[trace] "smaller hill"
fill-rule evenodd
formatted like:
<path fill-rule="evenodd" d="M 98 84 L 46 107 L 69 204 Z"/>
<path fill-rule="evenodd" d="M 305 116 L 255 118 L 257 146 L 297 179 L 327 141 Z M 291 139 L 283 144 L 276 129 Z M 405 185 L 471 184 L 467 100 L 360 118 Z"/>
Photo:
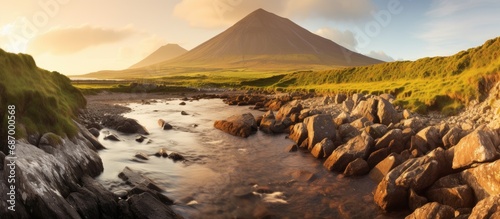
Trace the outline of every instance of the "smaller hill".
<path fill-rule="evenodd" d="M 182 55 L 189 51 L 176 44 L 168 44 L 161 47 L 151 54 L 139 62 L 129 67 L 130 69 L 143 67 L 155 64 L 175 58 Z"/>

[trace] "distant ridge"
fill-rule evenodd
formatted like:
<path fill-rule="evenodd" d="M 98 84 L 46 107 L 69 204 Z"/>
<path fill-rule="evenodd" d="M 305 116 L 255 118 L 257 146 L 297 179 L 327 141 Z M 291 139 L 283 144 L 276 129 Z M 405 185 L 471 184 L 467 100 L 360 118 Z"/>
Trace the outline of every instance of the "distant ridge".
<path fill-rule="evenodd" d="M 314 34 L 296 24 L 288 19 L 273 14 L 262 9 L 258 9 L 248 15 L 228 29 L 181 56 L 161 63 L 162 66 L 179 66 L 188 65 L 222 67 L 236 67 L 241 66 L 250 67 L 254 66 L 281 65 L 291 66 L 296 65 L 314 65 L 355 66 L 376 64 L 383 62 L 351 51 L 330 40 L 324 38 Z"/>
<path fill-rule="evenodd" d="M 161 47 L 151 54 L 139 62 L 135 64 L 128 68 L 138 68 L 147 66 L 159 63 L 179 56 L 187 52 L 188 51 L 177 44 L 168 44 Z"/>

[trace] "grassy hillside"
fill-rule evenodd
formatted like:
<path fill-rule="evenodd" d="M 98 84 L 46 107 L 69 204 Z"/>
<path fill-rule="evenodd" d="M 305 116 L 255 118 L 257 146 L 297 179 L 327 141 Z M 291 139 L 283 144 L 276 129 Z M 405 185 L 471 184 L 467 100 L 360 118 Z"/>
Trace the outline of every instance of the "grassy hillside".
<path fill-rule="evenodd" d="M 2 141 L 6 140 L 7 124 L 7 115 L 6 111 L 8 105 L 15 105 L 16 111 L 16 133 L 17 137 L 24 137 L 28 134 L 35 133 L 53 132 L 61 135 L 66 134 L 70 135 L 76 133 L 76 128 L 70 120 L 75 117 L 78 109 L 85 106 L 86 101 L 80 91 L 72 86 L 69 79 L 65 76 L 59 73 L 46 71 L 37 67 L 34 60 L 31 56 L 24 54 L 16 54 L 8 53 L 0 49 L 0 118 L 1 124 L 0 129 L 0 133 Z"/>
<path fill-rule="evenodd" d="M 397 96 L 400 104 L 405 105 L 418 111 L 424 112 L 428 110 L 442 110 L 446 113 L 451 113 L 473 99 L 481 99 L 489 89 L 493 83 L 499 80 L 500 64 L 500 37 L 488 41 L 479 47 L 470 49 L 449 57 L 424 58 L 413 62 L 405 61 L 379 64 L 370 66 L 349 68 L 312 72 L 297 72 L 286 76 L 272 86 L 293 89 L 314 89 L 318 91 L 356 93 L 369 93 L 373 94 L 384 93 L 391 93 Z"/>

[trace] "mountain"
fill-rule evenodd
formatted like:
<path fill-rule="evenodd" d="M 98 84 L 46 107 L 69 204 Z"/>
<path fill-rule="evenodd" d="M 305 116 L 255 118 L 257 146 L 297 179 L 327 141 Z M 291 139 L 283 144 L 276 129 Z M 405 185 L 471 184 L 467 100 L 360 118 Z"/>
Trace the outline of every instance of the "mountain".
<path fill-rule="evenodd" d="M 159 63 L 179 56 L 187 52 L 188 51 L 177 44 L 168 44 L 161 47 L 151 54 L 139 62 L 135 64 L 128 68 L 138 68 L 147 66 Z"/>
<path fill-rule="evenodd" d="M 331 66 L 355 66 L 376 64 L 383 62 L 351 51 L 343 47 L 332 41 L 316 35 L 287 19 L 266 11 L 262 9 L 258 9 L 248 15 L 228 29 L 181 56 L 167 61 L 160 64 L 162 66 L 183 66 L 187 65 L 191 66 L 218 67 L 249 67 L 282 66 L 286 67 L 299 66 L 324 65 Z"/>

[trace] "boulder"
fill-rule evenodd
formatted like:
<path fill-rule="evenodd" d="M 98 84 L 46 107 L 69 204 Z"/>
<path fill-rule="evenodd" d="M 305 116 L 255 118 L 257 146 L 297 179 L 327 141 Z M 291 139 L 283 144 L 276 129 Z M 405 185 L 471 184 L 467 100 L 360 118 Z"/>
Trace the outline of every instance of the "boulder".
<path fill-rule="evenodd" d="M 273 132 L 272 130 L 276 124 L 275 116 L 271 110 L 267 111 L 262 117 L 259 127 L 259 130 L 265 133 L 269 134 L 273 134 Z"/>
<path fill-rule="evenodd" d="M 352 99 L 354 103 L 354 105 L 357 105 L 362 101 L 366 100 L 365 96 L 363 95 L 365 94 L 353 94 Z"/>
<path fill-rule="evenodd" d="M 184 115 L 185 116 L 190 114 L 185 111 L 181 111 L 181 115 Z"/>
<path fill-rule="evenodd" d="M 361 118 L 360 118 L 350 123 L 350 125 L 352 125 L 354 127 L 358 129 L 362 129 L 368 126 L 374 125 L 373 124 L 373 122 L 369 121 L 367 118 L 363 117 Z"/>
<path fill-rule="evenodd" d="M 251 113 L 245 113 L 247 114 L 238 115 L 234 115 L 230 117 L 225 120 L 219 120 L 215 121 L 214 126 L 214 127 L 232 135 L 237 136 L 243 137 L 245 138 L 249 136 L 257 130 L 257 126 L 256 121 L 254 117 Z"/>
<path fill-rule="evenodd" d="M 386 134 L 380 138 L 376 140 L 375 147 L 376 150 L 388 147 L 390 142 L 393 141 L 401 141 L 402 137 L 403 139 L 402 130 L 400 129 L 394 129 L 389 131 Z"/>
<path fill-rule="evenodd" d="M 340 120 L 341 122 L 341 124 L 350 123 L 351 121 L 350 115 L 349 114 L 345 112 L 341 112 L 336 118 Z"/>
<path fill-rule="evenodd" d="M 338 131 L 339 134 L 341 138 L 341 141 L 344 143 L 357 136 L 361 133 L 359 130 L 350 124 L 343 124 L 339 126 Z"/>
<path fill-rule="evenodd" d="M 118 177 L 125 181 L 126 181 L 126 183 L 135 187 L 135 186 L 140 185 L 144 185 L 147 187 L 156 191 L 162 192 L 164 190 L 163 189 L 159 187 L 156 183 L 147 177 L 135 171 L 134 171 L 128 167 L 125 167 L 123 171 L 118 175 Z"/>
<path fill-rule="evenodd" d="M 180 161 L 185 160 L 184 156 L 181 155 L 181 154 L 174 152 L 173 152 L 169 154 L 168 157 L 168 158 L 173 160 L 176 161 Z"/>
<path fill-rule="evenodd" d="M 378 99 L 377 115 L 381 124 L 388 125 L 392 123 L 398 123 L 401 119 L 401 114 L 397 112 L 391 103 L 387 100 L 383 98 Z"/>
<path fill-rule="evenodd" d="M 166 149 L 164 148 L 160 148 L 158 152 L 155 153 L 155 156 L 160 157 L 168 157 L 168 153 Z"/>
<path fill-rule="evenodd" d="M 378 117 L 377 113 L 378 99 L 372 98 L 369 99 L 365 101 L 361 101 L 352 111 L 351 116 L 356 117 L 364 117 L 368 119 L 370 121 L 374 123 L 380 123 L 379 117 Z"/>
<path fill-rule="evenodd" d="M 386 125 L 380 124 L 375 124 L 365 127 L 366 132 L 371 135 L 373 139 L 377 139 L 383 136 L 387 133 L 388 129 Z"/>
<path fill-rule="evenodd" d="M 348 164 L 358 158 L 366 159 L 369 154 L 369 152 L 373 146 L 373 139 L 365 131 L 363 133 L 356 137 L 348 141 L 347 143 L 340 146 L 333 151 L 333 152 L 324 163 L 324 165 L 327 169 L 331 171 L 344 172 L 344 171 Z"/>
<path fill-rule="evenodd" d="M 333 140 L 335 140 L 336 132 L 336 128 L 330 115 L 320 114 L 322 115 L 316 115 L 308 117 L 304 120 L 304 124 L 306 125 L 308 133 L 308 146 L 311 147 L 315 145 L 319 142 L 326 138 Z"/>
<path fill-rule="evenodd" d="M 99 207 L 96 198 L 96 196 L 90 192 L 91 191 L 86 190 L 85 194 L 84 194 L 77 192 L 73 192 L 66 198 L 70 204 L 74 207 L 82 218 L 99 218 Z"/>
<path fill-rule="evenodd" d="M 427 122 L 427 119 L 422 118 L 418 117 L 412 117 L 414 118 L 407 119 L 402 121 L 404 127 L 406 128 L 410 128 L 416 133 L 420 131 L 420 130 L 424 128 Z"/>
<path fill-rule="evenodd" d="M 296 100 L 293 101 L 288 103 L 281 107 L 276 114 L 276 120 L 280 121 L 284 119 L 285 117 L 289 117 L 294 114 L 300 114 L 300 113 L 303 108 L 301 104 Z"/>
<path fill-rule="evenodd" d="M 455 217 L 455 211 L 452 207 L 445 205 L 440 204 L 436 202 L 430 202 L 419 208 L 415 210 L 412 214 L 408 215 L 405 219 L 433 219 L 438 218 L 447 219 L 451 219 Z"/>
<path fill-rule="evenodd" d="M 98 129 L 94 128 L 92 128 L 88 129 L 88 130 L 93 136 L 97 138 L 100 134 L 100 131 Z"/>
<path fill-rule="evenodd" d="M 498 195 L 500 194 L 500 176 L 499 172 L 500 168 L 500 160 L 491 163 L 481 164 L 476 167 L 467 169 L 460 173 L 463 181 L 472 188 L 477 199 L 480 200 L 484 199 L 489 196 Z"/>
<path fill-rule="evenodd" d="M 330 154 L 334 151 L 335 147 L 333 141 L 327 138 L 325 138 L 320 142 L 318 143 L 312 148 L 311 153 L 315 158 L 322 158 L 330 156 Z"/>
<path fill-rule="evenodd" d="M 101 184 L 91 177 L 87 175 L 81 178 L 81 183 L 83 187 L 91 192 L 95 195 L 100 210 L 101 218 L 115 218 L 118 213 L 118 209 L 117 200 L 113 193 L 108 190 Z"/>
<path fill-rule="evenodd" d="M 134 157 L 135 157 L 142 160 L 149 160 L 149 156 L 146 154 L 141 152 L 137 152 L 139 153 L 136 153 Z"/>
<path fill-rule="evenodd" d="M 393 169 L 403 162 L 400 156 L 396 154 L 392 154 L 388 156 L 385 159 L 380 162 L 370 171 L 369 176 L 371 179 L 378 183 Z"/>
<path fill-rule="evenodd" d="M 285 152 L 295 152 L 299 149 L 298 148 L 297 144 L 292 144 L 288 145 L 285 149 Z"/>
<path fill-rule="evenodd" d="M 104 126 L 124 133 L 131 134 L 139 134 L 148 135 L 149 133 L 146 129 L 146 128 L 139 124 L 136 120 L 128 118 L 126 118 L 120 115 L 105 115 L 103 118 L 102 123 Z"/>
<path fill-rule="evenodd" d="M 349 99 L 345 100 L 342 104 L 342 110 L 344 110 L 346 112 L 351 112 L 353 109 L 355 104 L 353 100 Z"/>
<path fill-rule="evenodd" d="M 432 185 L 426 192 L 426 196 L 430 201 L 435 202 L 453 207 L 454 209 L 467 208 L 472 208 L 475 203 L 475 198 L 473 190 L 469 186 L 462 182 L 460 175 L 456 174 L 452 174 L 441 178 Z"/>
<path fill-rule="evenodd" d="M 408 201 L 409 190 L 412 189 L 417 193 L 422 191 L 430 186 L 443 175 L 444 172 L 447 172 L 448 165 L 446 159 L 445 151 L 439 148 L 422 157 L 409 159 L 398 166 L 389 172 L 378 185 L 374 195 L 375 202 L 385 211 L 398 209 L 407 207 Z"/>
<path fill-rule="evenodd" d="M 496 148 L 493 144 L 488 134 L 482 130 L 478 130 L 473 132 L 466 136 L 462 138 L 459 142 L 455 147 L 455 151 L 453 161 L 453 168 L 456 169 L 467 167 L 475 163 L 479 163 L 493 161 L 498 157 L 498 153 Z"/>
<path fill-rule="evenodd" d="M 471 219 L 496 219 L 500 218 L 500 195 L 497 194 L 486 198 L 478 202 L 474 208 L 473 208 L 471 213 L 469 217 Z"/>
<path fill-rule="evenodd" d="M 160 201 L 148 193 L 141 193 L 143 194 L 135 195 L 131 196 L 127 201 L 130 207 L 130 211 L 134 214 L 135 218 L 157 218 L 174 219 L 183 218 L 178 215 L 168 206 L 164 204 Z"/>
<path fill-rule="evenodd" d="M 346 176 L 359 176 L 367 174 L 370 170 L 370 169 L 367 162 L 363 159 L 362 158 L 358 158 L 353 161 L 349 163 L 345 169 L 344 174 Z"/>
<path fill-rule="evenodd" d="M 389 148 L 382 148 L 373 152 L 368 156 L 367 161 L 370 167 L 370 168 L 374 168 L 377 164 L 383 160 L 390 154 L 389 152 Z"/>
<path fill-rule="evenodd" d="M 431 151 L 438 147 L 442 146 L 443 145 L 441 139 L 441 137 L 439 133 L 439 129 L 433 126 L 432 126 L 425 128 L 420 131 L 416 134 L 414 142 L 416 145 L 416 147 L 422 149 L 424 154 L 428 151 Z"/>
<path fill-rule="evenodd" d="M 142 135 L 140 135 L 136 137 L 135 141 L 140 143 L 144 142 L 145 138 L 146 139 L 148 138 Z"/>
<path fill-rule="evenodd" d="M 116 141 L 120 141 L 120 139 L 114 134 L 110 134 L 106 136 L 105 135 L 104 140 Z"/>
<path fill-rule="evenodd" d="M 297 145 L 301 145 L 304 140 L 308 137 L 308 132 L 306 126 L 302 123 L 298 123 L 294 125 L 289 136 L 290 139 L 297 143 Z"/>
<path fill-rule="evenodd" d="M 426 197 L 421 196 L 418 194 L 412 189 L 410 189 L 409 194 L 409 198 L 408 203 L 410 210 L 414 211 L 419 208 L 425 205 L 428 201 Z"/>

